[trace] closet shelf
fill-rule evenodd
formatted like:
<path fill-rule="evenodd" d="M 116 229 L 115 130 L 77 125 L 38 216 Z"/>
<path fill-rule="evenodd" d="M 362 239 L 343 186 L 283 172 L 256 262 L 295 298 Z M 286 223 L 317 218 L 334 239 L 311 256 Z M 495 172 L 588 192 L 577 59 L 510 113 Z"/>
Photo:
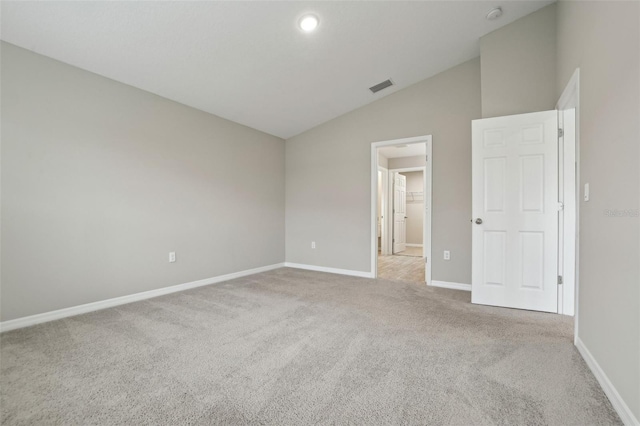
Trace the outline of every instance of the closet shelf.
<path fill-rule="evenodd" d="M 407 202 L 423 202 L 424 200 L 424 192 L 420 191 L 421 192 L 406 192 L 406 198 Z"/>

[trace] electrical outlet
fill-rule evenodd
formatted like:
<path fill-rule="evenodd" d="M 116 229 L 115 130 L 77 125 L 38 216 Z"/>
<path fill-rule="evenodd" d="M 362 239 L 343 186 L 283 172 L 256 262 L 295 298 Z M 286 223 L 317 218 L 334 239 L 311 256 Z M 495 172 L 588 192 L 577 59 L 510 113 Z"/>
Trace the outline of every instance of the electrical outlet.
<path fill-rule="evenodd" d="M 174 252 L 170 252 L 169 255 L 169 262 L 175 262 L 176 260 L 176 253 Z"/>
<path fill-rule="evenodd" d="M 445 250 L 444 253 L 444 260 L 450 260 L 450 252 L 449 250 Z"/>
<path fill-rule="evenodd" d="M 314 249 L 316 248 L 316 244 L 315 241 L 312 241 L 311 244 L 311 248 Z"/>

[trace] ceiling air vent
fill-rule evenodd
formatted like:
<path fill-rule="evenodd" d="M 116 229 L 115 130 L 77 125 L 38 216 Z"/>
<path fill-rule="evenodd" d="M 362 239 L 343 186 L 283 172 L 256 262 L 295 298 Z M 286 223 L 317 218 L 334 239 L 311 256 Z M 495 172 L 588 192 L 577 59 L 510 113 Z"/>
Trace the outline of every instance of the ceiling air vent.
<path fill-rule="evenodd" d="M 378 92 L 384 89 L 393 85 L 393 83 L 389 79 L 384 81 L 369 88 L 370 91 L 371 89 L 372 93 L 374 93 Z"/>

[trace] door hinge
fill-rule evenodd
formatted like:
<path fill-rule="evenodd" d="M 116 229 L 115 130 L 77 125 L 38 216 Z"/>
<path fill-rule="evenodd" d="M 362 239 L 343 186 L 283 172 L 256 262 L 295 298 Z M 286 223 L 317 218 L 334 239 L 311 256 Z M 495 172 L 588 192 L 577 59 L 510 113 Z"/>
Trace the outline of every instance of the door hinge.
<path fill-rule="evenodd" d="M 428 263 L 428 259 L 425 255 L 425 263 Z"/>
<path fill-rule="evenodd" d="M 563 276 L 559 275 L 558 278 L 558 285 L 564 284 L 563 283 Z"/>
<path fill-rule="evenodd" d="M 559 138 L 564 136 L 564 130 L 562 128 L 558 128 L 558 136 Z"/>
<path fill-rule="evenodd" d="M 428 159 L 428 155 L 426 155 L 426 162 L 428 162 L 429 158 Z"/>
<path fill-rule="evenodd" d="M 562 202 L 558 202 L 558 206 L 557 207 L 558 211 L 560 211 L 564 210 L 564 204 Z"/>

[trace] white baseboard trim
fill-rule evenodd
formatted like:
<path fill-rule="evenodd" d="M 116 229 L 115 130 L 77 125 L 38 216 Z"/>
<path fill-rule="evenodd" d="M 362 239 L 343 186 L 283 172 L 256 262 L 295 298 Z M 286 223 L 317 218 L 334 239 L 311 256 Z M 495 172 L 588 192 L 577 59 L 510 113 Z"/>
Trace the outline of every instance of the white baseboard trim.
<path fill-rule="evenodd" d="M 284 266 L 287 267 L 314 271 L 353 276 L 367 278 L 373 278 L 373 274 L 371 272 L 367 272 L 350 270 L 334 268 L 303 264 L 293 263 L 289 262 L 285 262 Z"/>
<path fill-rule="evenodd" d="M 640 423 L 629 408 L 598 363 L 579 337 L 576 337 L 575 342 L 576 347 L 599 383 L 614 408 L 624 424 L 627 426 L 639 426 Z"/>
<path fill-rule="evenodd" d="M 412 244 L 406 243 L 405 245 L 408 247 L 423 247 L 423 244 Z"/>
<path fill-rule="evenodd" d="M 0 332 L 4 332 L 72 316 L 130 303 L 186 290 L 199 287 L 213 284 L 284 267 L 284 263 L 279 263 L 219 276 L 162 288 L 133 294 L 85 304 L 77 306 L 24 317 L 2 322 L 0 322 Z"/>
<path fill-rule="evenodd" d="M 471 284 L 458 283 L 432 280 L 430 286 L 446 288 L 451 289 L 467 291 L 471 291 Z"/>

